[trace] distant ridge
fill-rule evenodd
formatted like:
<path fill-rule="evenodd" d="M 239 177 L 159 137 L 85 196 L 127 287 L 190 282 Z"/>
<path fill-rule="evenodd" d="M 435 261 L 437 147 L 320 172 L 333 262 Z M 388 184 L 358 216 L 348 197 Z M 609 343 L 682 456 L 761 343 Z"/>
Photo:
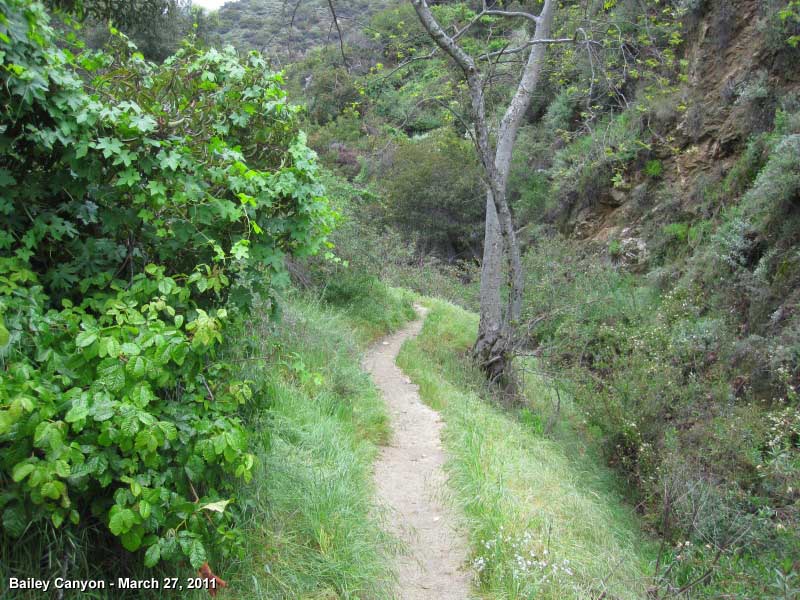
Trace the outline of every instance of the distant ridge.
<path fill-rule="evenodd" d="M 302 58 L 312 49 L 331 43 L 338 43 L 338 36 L 327 0 L 241 0 L 234 2 L 227 2 L 217 11 L 217 22 L 212 25 L 209 37 L 212 43 L 229 43 L 241 50 L 257 50 L 265 52 L 279 65 Z M 346 40 L 362 34 L 363 27 L 358 26 L 375 13 L 398 0 L 338 0 L 335 4 L 340 27 Z"/>

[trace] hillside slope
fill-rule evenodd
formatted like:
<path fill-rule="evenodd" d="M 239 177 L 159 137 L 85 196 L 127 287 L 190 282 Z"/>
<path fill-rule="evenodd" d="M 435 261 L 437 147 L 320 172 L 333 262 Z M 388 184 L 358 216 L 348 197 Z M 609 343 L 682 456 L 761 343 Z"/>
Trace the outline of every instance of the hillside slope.
<path fill-rule="evenodd" d="M 274 64 L 281 64 L 300 59 L 313 49 L 330 43 L 339 44 L 338 33 L 333 20 L 328 2 L 321 0 L 310 0 L 302 2 L 288 2 L 281 0 L 237 0 L 224 4 L 218 11 L 209 32 L 209 40 L 213 43 L 231 43 L 240 50 L 256 50 L 265 52 Z M 367 41 L 362 26 L 371 14 L 390 4 L 389 0 L 343 0 L 335 3 L 339 26 L 346 42 Z"/>

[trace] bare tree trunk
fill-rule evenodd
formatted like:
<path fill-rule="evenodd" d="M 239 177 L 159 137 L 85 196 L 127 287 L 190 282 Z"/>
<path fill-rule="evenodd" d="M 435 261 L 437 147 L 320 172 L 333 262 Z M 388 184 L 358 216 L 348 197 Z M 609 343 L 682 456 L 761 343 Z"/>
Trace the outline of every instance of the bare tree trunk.
<path fill-rule="evenodd" d="M 484 255 L 481 279 L 481 309 L 479 333 L 473 350 L 474 356 L 492 381 L 501 378 L 508 372 L 514 340 L 514 331 L 520 319 L 524 277 L 522 270 L 520 251 L 507 198 L 507 184 L 513 149 L 522 120 L 538 83 L 544 60 L 546 44 L 554 41 L 548 39 L 553 17 L 553 0 L 545 0 L 540 15 L 491 9 L 483 1 L 483 9 L 478 16 L 495 15 L 516 18 L 523 17 L 536 23 L 535 34 L 529 41 L 529 55 L 516 91 L 501 121 L 495 149 L 491 145 L 484 96 L 484 79 L 474 59 L 459 46 L 455 38 L 448 35 L 437 22 L 425 0 L 411 0 L 422 25 L 440 48 L 450 55 L 464 73 L 470 93 L 475 145 L 484 172 L 487 189 L 487 208 Z M 503 303 L 503 256 L 507 265 L 507 302 Z"/>
<path fill-rule="evenodd" d="M 510 245 L 504 248 L 496 210 L 490 204 L 497 205 L 490 190 L 488 195 L 484 253 L 481 276 L 480 300 L 481 304 L 479 333 L 473 350 L 475 357 L 493 380 L 502 377 L 507 369 L 513 347 L 515 331 L 520 319 L 524 279 L 519 248 L 509 210 Z M 523 117 L 530 105 L 532 94 L 538 83 L 545 57 L 546 46 L 542 43 L 533 46 L 516 92 L 508 107 L 500 125 L 494 161 L 494 167 L 497 177 L 496 194 L 501 197 L 500 203 L 508 212 L 507 186 L 514 146 Z M 549 38 L 553 15 L 553 6 L 551 0 L 547 0 L 542 8 L 533 39 L 541 41 Z M 515 265 L 509 269 L 509 296 L 506 309 L 502 312 L 502 264 L 501 257 L 504 250 L 509 256 L 509 261 Z"/>
<path fill-rule="evenodd" d="M 504 250 L 500 225 L 491 192 L 487 190 L 484 244 L 481 268 L 480 295 L 480 320 L 478 336 L 474 348 L 475 356 L 490 355 L 492 342 L 500 337 L 503 319 L 503 312 L 502 299 L 499 293 L 502 287 Z"/>

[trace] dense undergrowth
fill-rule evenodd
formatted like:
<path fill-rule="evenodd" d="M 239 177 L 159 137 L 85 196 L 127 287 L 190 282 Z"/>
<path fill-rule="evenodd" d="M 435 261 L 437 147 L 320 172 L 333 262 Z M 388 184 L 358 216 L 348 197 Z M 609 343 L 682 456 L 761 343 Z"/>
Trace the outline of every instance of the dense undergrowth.
<path fill-rule="evenodd" d="M 534 242 L 527 255 L 529 346 L 569 387 L 594 428 L 605 441 L 607 457 L 635 484 L 647 521 L 673 544 L 691 541 L 691 552 L 683 552 L 684 565 L 671 571 L 683 584 L 712 570 L 694 594 L 774 597 L 797 593 L 795 557 L 799 549 L 797 480 L 800 475 L 800 414 L 797 407 L 798 321 L 795 312 L 798 288 L 797 233 L 800 178 L 797 159 L 798 108 L 795 96 L 787 95 L 779 102 L 770 129 L 751 135 L 743 153 L 712 183 L 706 175 L 697 176 L 690 198 L 676 198 L 670 189 L 674 184 L 646 174 L 633 195 L 632 210 L 646 212 L 658 197 L 658 212 L 623 234 L 629 239 L 583 244 L 540 229 L 530 232 Z"/>
<path fill-rule="evenodd" d="M 264 382 L 249 379 L 225 353 L 251 310 L 274 314 L 276 290 L 289 283 L 284 257 L 314 254 L 323 244 L 333 219 L 317 177 L 315 158 L 297 127 L 297 108 L 288 104 L 279 76 L 256 53 L 243 58 L 231 50 L 199 49 L 190 41 L 162 66 L 148 63 L 120 33 L 108 52 L 83 51 L 74 37 L 59 38 L 41 4 L 11 0 L 0 3 L 0 55 L 3 65 L 0 183 L 2 189 L 0 283 L 0 473 L 4 569 L 43 569 L 50 573 L 95 566 L 94 553 L 118 556 L 110 534 L 145 567 L 172 561 L 188 563 L 192 568 L 245 556 L 239 489 L 259 466 L 251 447 L 254 430 L 245 420 Z M 32 549 L 48 549 L 39 557 Z"/>
<path fill-rule="evenodd" d="M 278 324 L 263 319 L 242 330 L 232 359 L 241 360 L 247 377 L 260 380 L 263 391 L 247 422 L 256 433 L 258 465 L 251 485 L 241 491 L 242 525 L 246 539 L 246 559 L 229 564 L 230 584 L 239 598 L 390 598 L 394 578 L 389 565 L 397 543 L 383 531 L 379 514 L 373 504 L 372 464 L 378 445 L 386 442 L 389 432 L 384 402 L 359 363 L 365 340 L 391 330 L 385 321 L 372 322 L 362 312 L 328 307 L 317 298 L 287 297 L 287 308 Z M 380 308 L 397 328 L 412 314 L 410 298 L 390 289 L 382 290 L 388 299 Z"/>
<path fill-rule="evenodd" d="M 789 575 L 798 547 L 793 492 L 797 462 L 791 394 L 768 401 L 747 401 L 747 391 L 736 388 L 734 355 L 738 342 L 729 316 L 707 309 L 706 296 L 680 288 L 662 291 L 638 277 L 599 262 L 590 254 L 578 260 L 572 242 L 552 240 L 529 254 L 531 311 L 544 317 L 532 331 L 540 362 L 575 399 L 592 435 L 604 441 L 605 456 L 632 482 L 631 491 L 645 518 L 681 556 L 681 562 L 669 569 L 677 588 L 709 572 L 703 586 L 693 590 L 693 597 L 717 597 L 721 594 L 734 594 L 738 597 L 782 597 L 783 575 Z"/>

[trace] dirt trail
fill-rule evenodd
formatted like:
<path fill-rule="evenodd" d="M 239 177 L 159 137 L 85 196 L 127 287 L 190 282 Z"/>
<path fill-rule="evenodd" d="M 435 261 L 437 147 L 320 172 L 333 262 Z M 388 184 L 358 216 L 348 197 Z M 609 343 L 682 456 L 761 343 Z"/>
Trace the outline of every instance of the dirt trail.
<path fill-rule="evenodd" d="M 382 392 L 389 410 L 393 434 L 390 444 L 383 448 L 375 466 L 375 481 L 380 502 L 389 508 L 389 529 L 405 543 L 407 554 L 399 557 L 396 566 L 399 579 L 397 597 L 403 600 L 464 600 L 470 597 L 470 573 L 465 567 L 467 542 L 455 529 L 455 517 L 442 500 L 445 478 L 442 468 L 445 460 L 440 438 L 442 424 L 439 414 L 422 403 L 417 388 L 394 363 L 402 344 L 407 338 L 417 336 L 424 320 L 420 319 L 372 347 L 364 360 L 364 365 Z M 417 307 L 418 312 L 424 318 L 425 309 Z"/>

